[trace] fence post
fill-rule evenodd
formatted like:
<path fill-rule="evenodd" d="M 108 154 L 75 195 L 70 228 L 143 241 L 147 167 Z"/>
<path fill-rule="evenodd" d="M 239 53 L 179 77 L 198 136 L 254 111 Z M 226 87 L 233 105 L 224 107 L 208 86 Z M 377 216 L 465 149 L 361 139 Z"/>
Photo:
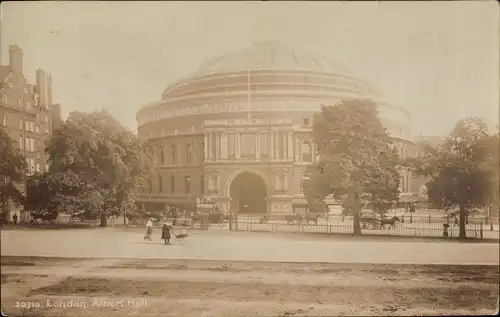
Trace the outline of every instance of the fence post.
<path fill-rule="evenodd" d="M 429 213 L 428 219 L 430 225 L 431 222 L 431 215 Z"/>
<path fill-rule="evenodd" d="M 480 239 L 483 240 L 483 224 L 481 221 L 480 228 Z"/>

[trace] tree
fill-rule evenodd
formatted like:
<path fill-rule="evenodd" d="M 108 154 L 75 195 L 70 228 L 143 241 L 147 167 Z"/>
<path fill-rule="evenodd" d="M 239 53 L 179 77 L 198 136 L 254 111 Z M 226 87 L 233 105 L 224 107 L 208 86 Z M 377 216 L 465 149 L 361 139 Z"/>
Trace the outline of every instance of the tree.
<path fill-rule="evenodd" d="M 500 140 L 500 136 L 499 132 L 490 136 L 486 141 L 486 145 L 489 154 L 488 159 L 485 163 L 485 168 L 487 169 L 490 176 L 489 183 L 490 181 L 490 186 L 488 194 L 488 201 L 489 209 L 494 208 L 498 211 L 500 202 L 500 190 L 499 186 L 500 182 L 500 161 L 499 154 Z"/>
<path fill-rule="evenodd" d="M 52 137 L 46 150 L 49 156 L 50 166 L 49 172 L 38 181 L 35 186 L 44 187 L 48 190 L 50 199 L 57 204 L 57 210 L 75 210 L 81 213 L 86 213 L 89 217 L 93 215 L 99 217 L 101 221 L 101 226 L 106 226 L 108 218 L 120 214 L 126 215 L 127 210 L 135 207 L 135 197 L 151 170 L 150 158 L 145 154 L 143 143 L 134 135 L 119 124 L 111 115 L 104 111 L 89 113 L 76 113 L 66 121 Z M 43 185 L 47 183 L 52 186 Z"/>
<path fill-rule="evenodd" d="M 493 146 L 494 138 L 488 135 L 487 126 L 480 118 L 470 117 L 459 121 L 445 140 L 444 144 L 433 150 L 429 150 L 422 159 L 414 161 L 415 171 L 420 174 L 429 176 L 430 180 L 427 184 L 430 202 L 437 206 L 448 210 L 458 208 L 459 222 L 459 239 L 466 239 L 466 224 L 468 216 L 474 209 L 485 205 L 498 183 L 498 177 L 495 181 L 491 176 L 493 167 L 498 168 L 498 158 L 489 146 Z"/>
<path fill-rule="evenodd" d="M 24 198 L 20 191 L 14 184 L 23 180 L 27 166 L 26 160 L 16 148 L 14 148 L 12 140 L 4 129 L 0 126 L 0 209 L 4 218 L 6 215 L 7 203 L 9 199 L 18 203 L 22 203 Z"/>
<path fill-rule="evenodd" d="M 354 219 L 354 227 L 353 232 L 356 236 L 361 234 L 360 215 L 363 204 L 370 203 L 376 211 L 381 212 L 390 208 L 392 201 L 398 198 L 399 174 L 397 168 L 399 159 L 395 151 L 391 147 L 392 141 L 380 121 L 376 104 L 368 100 L 353 99 L 344 101 L 334 106 L 323 106 L 320 113 L 316 114 L 313 125 L 313 138 L 318 147 L 319 161 L 311 169 L 310 188 L 315 188 L 316 195 L 323 198 L 332 193 L 336 200 L 343 201 L 343 206 L 351 211 Z"/>

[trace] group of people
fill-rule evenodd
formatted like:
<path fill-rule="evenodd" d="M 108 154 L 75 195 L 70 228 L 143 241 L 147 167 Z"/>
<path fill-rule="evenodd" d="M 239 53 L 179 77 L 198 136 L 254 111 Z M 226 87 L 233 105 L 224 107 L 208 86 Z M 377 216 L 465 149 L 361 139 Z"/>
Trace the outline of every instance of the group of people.
<path fill-rule="evenodd" d="M 164 240 L 165 244 L 170 245 L 171 245 L 171 242 L 172 232 L 175 236 L 175 232 L 173 232 L 173 227 L 170 225 L 166 223 L 165 222 L 161 228 L 161 240 Z M 153 220 L 149 219 L 146 224 L 146 232 L 143 240 L 147 240 L 152 241 L 153 225 Z"/>

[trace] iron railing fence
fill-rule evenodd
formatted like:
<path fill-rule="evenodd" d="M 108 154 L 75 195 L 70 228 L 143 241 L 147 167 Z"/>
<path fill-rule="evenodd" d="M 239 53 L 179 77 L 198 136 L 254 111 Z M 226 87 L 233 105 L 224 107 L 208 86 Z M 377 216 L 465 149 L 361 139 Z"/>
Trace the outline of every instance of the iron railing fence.
<path fill-rule="evenodd" d="M 353 216 L 331 216 L 319 218 L 317 223 L 290 219 L 286 220 L 284 216 L 281 217 L 277 216 L 264 218 L 263 215 L 238 215 L 237 220 L 231 226 L 231 230 L 244 231 L 268 231 L 298 233 L 318 233 L 331 234 L 335 233 L 346 234 L 353 234 Z M 401 222 L 396 222 L 392 225 L 388 224 L 382 225 L 378 222 L 372 223 L 361 222 L 362 233 L 372 235 L 399 236 L 428 237 L 443 237 L 445 229 L 443 225 L 446 224 L 446 220 L 441 218 L 430 218 L 421 219 L 414 217 L 411 222 L 407 218 Z M 466 234 L 468 238 L 483 239 L 487 233 L 488 226 L 479 221 L 472 221 L 472 218 L 466 226 Z M 458 237 L 459 231 L 459 227 L 453 223 L 449 223 L 447 229 L 448 237 Z"/>

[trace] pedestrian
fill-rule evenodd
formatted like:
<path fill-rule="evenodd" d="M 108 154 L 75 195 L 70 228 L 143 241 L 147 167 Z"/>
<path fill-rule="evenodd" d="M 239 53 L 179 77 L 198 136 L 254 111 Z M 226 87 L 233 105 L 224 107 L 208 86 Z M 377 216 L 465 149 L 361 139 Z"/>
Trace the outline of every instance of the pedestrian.
<path fill-rule="evenodd" d="M 165 244 L 167 245 L 171 245 L 170 241 L 171 237 L 171 233 L 172 227 L 166 223 L 164 223 L 162 227 L 162 232 L 161 239 L 164 240 Z"/>
<path fill-rule="evenodd" d="M 151 235 L 152 235 L 152 231 L 153 223 L 151 219 L 148 219 L 148 220 L 145 227 L 146 227 L 146 232 L 144 238 L 144 240 L 148 240 L 150 241 L 152 240 Z"/>
<path fill-rule="evenodd" d="M 18 220 L 18 218 L 17 213 L 14 213 L 13 217 L 13 221 L 14 225 L 16 225 Z"/>

